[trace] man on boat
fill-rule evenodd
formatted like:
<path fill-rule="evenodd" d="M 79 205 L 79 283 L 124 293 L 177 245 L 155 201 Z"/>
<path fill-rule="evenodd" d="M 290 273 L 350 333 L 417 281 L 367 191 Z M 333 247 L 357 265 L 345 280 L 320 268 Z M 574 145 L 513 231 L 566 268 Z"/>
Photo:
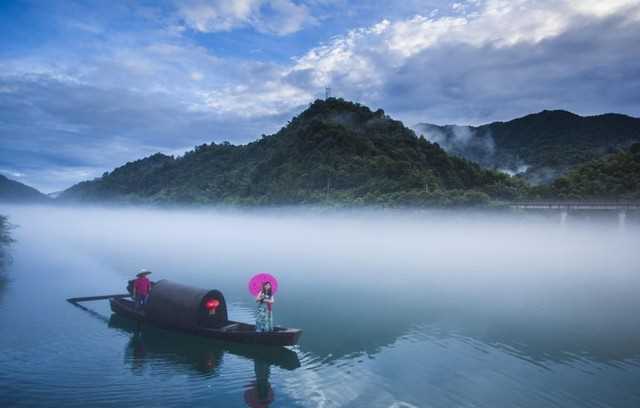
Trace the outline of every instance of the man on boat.
<path fill-rule="evenodd" d="M 137 277 L 133 283 L 133 296 L 135 303 L 136 310 L 146 305 L 151 287 L 151 283 L 147 277 L 151 272 L 145 269 L 143 269 L 136 275 Z"/>

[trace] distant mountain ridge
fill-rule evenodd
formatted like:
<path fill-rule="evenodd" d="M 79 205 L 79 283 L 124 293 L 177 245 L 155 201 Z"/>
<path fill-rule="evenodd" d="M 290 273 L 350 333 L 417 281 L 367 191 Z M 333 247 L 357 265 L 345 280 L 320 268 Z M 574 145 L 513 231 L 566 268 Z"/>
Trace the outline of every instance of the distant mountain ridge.
<path fill-rule="evenodd" d="M 429 140 L 437 143 L 450 153 L 478 163 L 484 167 L 504 171 L 511 174 L 521 173 L 526 180 L 535 184 L 546 183 L 564 174 L 577 165 L 582 164 L 640 141 L 640 119 L 625 115 L 612 113 L 583 117 L 564 110 L 546 110 L 505 122 L 495 122 L 479 126 L 435 125 L 427 123 L 416 124 L 414 128 L 418 134 L 422 134 Z"/>
<path fill-rule="evenodd" d="M 499 172 L 481 169 L 477 164 L 449 155 L 438 146 L 418 137 L 401 123 L 388 117 L 382 110 L 372 111 L 367 107 L 340 99 L 330 98 L 316 101 L 274 135 L 267 136 L 246 145 L 235 146 L 228 143 L 201 145 L 179 158 L 158 154 L 121 166 L 97 179 L 80 183 L 63 192 L 59 199 L 85 201 L 115 201 L 169 203 L 216 203 L 262 205 L 322 203 L 379 204 L 385 205 L 430 203 L 438 205 L 479 203 L 494 199 L 511 199 L 522 193 L 523 184 Z"/>
<path fill-rule="evenodd" d="M 0 202 L 17 202 L 21 203 L 30 202 L 46 202 L 51 199 L 36 189 L 14 180 L 10 179 L 5 176 L 0 174 Z"/>

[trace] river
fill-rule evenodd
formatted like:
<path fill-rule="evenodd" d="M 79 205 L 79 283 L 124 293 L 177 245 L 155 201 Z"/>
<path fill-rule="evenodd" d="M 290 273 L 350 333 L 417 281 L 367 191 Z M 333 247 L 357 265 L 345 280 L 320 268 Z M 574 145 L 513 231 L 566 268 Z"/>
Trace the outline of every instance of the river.
<path fill-rule="evenodd" d="M 77 207 L 1 206 L 0 213 L 9 215 L 16 243 L 10 248 L 13 260 L 6 268 L 7 283 L 0 286 L 0 406 L 177 406 L 372 407 L 639 407 L 640 401 L 640 228 L 632 223 L 620 231 L 616 224 L 581 222 L 562 227 L 554 219 L 493 214 L 446 212 L 279 210 L 249 211 Z M 275 324 L 304 329 L 300 344 L 290 349 L 269 349 L 226 344 L 144 326 L 140 330 L 129 321 L 112 316 L 106 301 L 86 303 L 87 310 L 70 305 L 65 298 L 124 292 L 125 283 L 142 267 L 153 271 L 151 277 L 224 291 L 231 319 L 251 322 L 255 318 L 254 303 L 246 288 L 248 278 L 260 271 L 276 275 L 281 283 L 274 308 Z"/>

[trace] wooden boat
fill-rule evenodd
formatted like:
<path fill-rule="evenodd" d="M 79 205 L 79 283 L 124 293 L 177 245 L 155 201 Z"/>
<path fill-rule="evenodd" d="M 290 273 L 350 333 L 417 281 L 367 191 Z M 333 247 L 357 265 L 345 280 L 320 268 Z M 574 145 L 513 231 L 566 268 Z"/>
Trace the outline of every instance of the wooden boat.
<path fill-rule="evenodd" d="M 287 370 L 294 370 L 302 366 L 295 350 L 285 347 L 265 347 L 233 342 L 226 342 L 210 338 L 189 335 L 180 331 L 169 331 L 150 325 L 140 325 L 133 320 L 114 313 L 108 319 L 108 327 L 130 335 L 128 347 L 134 346 L 143 348 L 143 357 L 150 361 L 156 361 L 161 360 L 175 365 L 190 364 L 192 368 L 204 372 L 211 372 L 220 365 L 223 355 L 227 353 L 245 359 L 253 361 L 258 364 L 264 364 Z"/>
<path fill-rule="evenodd" d="M 136 309 L 134 302 L 123 297 L 110 298 L 110 304 L 113 312 L 136 321 L 148 323 L 163 328 L 175 329 L 205 337 L 213 338 L 224 341 L 273 346 L 289 346 L 297 344 L 303 330 L 275 326 L 273 331 L 267 332 L 257 332 L 255 325 L 228 320 L 226 304 L 224 297 L 220 291 L 200 289 L 175 283 L 167 280 L 162 280 L 154 283 L 147 303 L 142 310 Z"/>

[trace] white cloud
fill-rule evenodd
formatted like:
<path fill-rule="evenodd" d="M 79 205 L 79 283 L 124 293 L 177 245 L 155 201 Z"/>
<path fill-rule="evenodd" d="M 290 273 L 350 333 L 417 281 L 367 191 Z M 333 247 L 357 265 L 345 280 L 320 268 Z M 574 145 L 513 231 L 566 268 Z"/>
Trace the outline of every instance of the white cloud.
<path fill-rule="evenodd" d="M 26 175 L 24 173 L 7 169 L 0 169 L 0 174 L 5 175 L 9 175 L 10 177 L 19 178 L 23 177 Z"/>
<path fill-rule="evenodd" d="M 256 27 L 260 31 L 264 31 L 281 35 L 285 35 L 294 33 L 302 29 L 306 25 L 316 23 L 307 8 L 303 5 L 299 5 L 289 0 L 270 0 L 267 4 L 267 8 L 270 9 L 270 16 L 262 16 L 260 22 Z"/>
<path fill-rule="evenodd" d="M 324 46 L 313 49 L 299 60 L 299 65 L 303 70 L 311 63 L 319 64 L 318 71 L 325 71 L 327 67 L 344 66 L 339 62 L 351 57 L 356 66 L 360 65 L 358 59 L 372 51 L 377 54 L 385 54 L 395 57 L 409 57 L 429 48 L 461 44 L 479 47 L 487 45 L 498 46 L 511 46 L 525 42 L 536 43 L 564 32 L 578 18 L 584 15 L 588 16 L 607 17 L 639 3 L 635 0 L 615 0 L 611 2 L 572 0 L 557 1 L 533 0 L 488 0 L 481 2 L 453 3 L 453 10 L 465 10 L 469 4 L 478 8 L 472 12 L 455 17 L 449 16 L 439 17 L 417 15 L 409 19 L 392 22 L 384 20 L 368 29 L 356 29 Z M 635 9 L 636 19 L 640 17 Z"/>
<path fill-rule="evenodd" d="M 286 35 L 299 31 L 305 25 L 314 21 L 306 6 L 294 2 L 290 0 L 236 0 L 232 1 L 218 0 L 205 1 L 201 0 L 194 0 L 180 4 L 179 13 L 187 26 L 194 30 L 207 33 L 225 31 L 246 27 L 252 27 L 258 31 L 280 35 Z"/>
<path fill-rule="evenodd" d="M 227 31 L 242 25 L 247 24 L 254 20 L 259 10 L 261 0 L 238 0 L 236 1 L 200 1 L 184 3 L 180 8 L 180 12 L 187 24 L 192 28 L 198 31 L 204 32 Z"/>
<path fill-rule="evenodd" d="M 0 59 L 0 124 L 0 147 L 16 150 L 1 166 L 28 174 L 15 164 L 29 160 L 43 167 L 61 156 L 75 168 L 108 169 L 156 150 L 170 151 L 212 140 L 251 141 L 262 133 L 271 133 L 330 86 L 334 95 L 379 107 L 408 124 L 423 122 L 468 124 L 511 118 L 537 110 L 560 108 L 586 113 L 618 112 L 640 114 L 640 50 L 637 46 L 640 35 L 640 3 L 636 0 L 510 0 L 459 1 L 455 11 L 443 5 L 438 13 L 423 6 L 424 15 L 383 19 L 369 27 L 354 29 L 309 50 L 290 62 L 269 62 L 217 55 L 185 33 L 185 27 L 204 33 L 250 27 L 256 31 L 284 35 L 314 23 L 308 6 L 289 0 L 245 0 L 237 2 L 193 1 L 179 4 L 182 20 L 169 17 L 156 26 L 104 36 L 93 35 L 80 47 L 46 48 L 24 56 Z M 58 150 L 47 157 L 40 155 L 41 146 L 55 146 Z M 82 176 L 71 171 L 68 179 Z"/>
<path fill-rule="evenodd" d="M 195 110 L 206 111 L 213 111 L 229 117 L 240 117 L 249 118 L 259 116 L 277 115 L 291 110 L 310 101 L 313 95 L 302 89 L 277 80 L 273 80 L 252 86 L 241 85 L 231 86 L 221 89 L 206 91 L 201 94 L 204 99 L 204 106 L 194 107 Z"/>
<path fill-rule="evenodd" d="M 600 19 L 625 11 L 631 21 L 640 21 L 636 0 L 611 0 L 605 8 L 601 2 L 589 0 L 467 0 L 452 5 L 459 12 L 454 16 L 420 15 L 397 21 L 383 20 L 367 28 L 355 29 L 320 46 L 313 48 L 287 65 L 217 57 L 207 49 L 194 45 L 183 38 L 163 37 L 155 34 L 144 40 L 119 37 L 97 45 L 96 55 L 84 57 L 84 64 L 77 65 L 78 55 L 58 55 L 55 60 L 34 57 L 13 61 L 3 61 L 5 73 L 45 75 L 65 83 L 80 83 L 104 89 L 126 88 L 168 105 L 172 104 L 187 111 L 247 118 L 287 114 L 309 102 L 326 86 L 331 86 L 335 95 L 377 104 L 405 118 L 407 109 L 394 107 L 400 99 L 412 99 L 411 91 L 425 86 L 448 83 L 447 88 L 429 96 L 433 99 L 442 98 L 450 103 L 454 97 L 466 98 L 469 92 L 485 95 L 501 93 L 510 98 L 516 90 L 511 83 L 500 82 L 503 69 L 525 81 L 536 67 L 527 67 L 519 75 L 511 68 L 514 61 L 492 59 L 497 50 L 508 50 L 552 39 L 580 25 L 585 18 Z M 180 11 L 189 27 L 201 31 L 226 30 L 248 25 L 279 33 L 292 32 L 310 16 L 305 6 L 287 0 L 195 1 L 181 3 Z M 486 60 L 466 60 L 462 53 L 474 50 L 487 55 Z M 411 100 L 419 112 L 426 101 Z M 467 88 L 469 79 L 473 79 L 473 91 Z M 415 84 L 403 85 L 407 80 L 415 80 Z M 405 92 L 400 86 L 411 86 Z"/>
<path fill-rule="evenodd" d="M 377 103 L 389 110 L 399 112 L 395 106 L 400 97 L 414 101 L 416 110 L 424 107 L 428 100 L 451 103 L 455 100 L 458 106 L 449 105 L 448 111 L 459 109 L 461 119 L 473 120 L 487 113 L 479 112 L 465 116 L 465 102 L 473 103 L 473 93 L 496 98 L 501 95 L 508 99 L 517 97 L 518 87 L 524 84 L 526 89 L 545 87 L 549 83 L 532 81 L 555 79 L 560 81 L 565 74 L 568 83 L 584 68 L 572 66 L 578 62 L 567 57 L 572 53 L 554 49 L 564 36 L 580 41 L 580 31 L 590 25 L 607 24 L 607 19 L 623 19 L 607 28 L 613 31 L 585 41 L 593 41 L 593 49 L 585 49 L 584 56 L 605 58 L 597 63 L 608 66 L 609 70 L 623 69 L 612 62 L 621 56 L 614 50 L 602 45 L 614 35 L 624 36 L 624 29 L 640 30 L 640 3 L 636 0 L 616 0 L 608 2 L 572 0 L 473 0 L 454 4 L 455 14 L 441 17 L 416 15 L 407 19 L 392 21 L 385 20 L 368 28 L 354 30 L 325 44 L 312 49 L 297 59 L 287 75 L 299 86 L 332 86 L 339 94 L 368 103 Z M 541 59 L 531 66 L 517 66 L 526 55 L 517 55 L 526 47 L 531 48 L 528 57 L 544 56 L 555 60 Z M 440 86 L 446 89 L 437 89 L 438 94 L 424 94 L 425 100 L 415 100 L 412 92 L 420 87 L 431 93 Z M 408 116 L 406 104 L 402 108 L 405 120 Z M 517 82 L 506 81 L 509 76 Z M 539 102 L 544 100 L 538 91 Z"/>
<path fill-rule="evenodd" d="M 591 15 L 599 17 L 603 17 L 624 11 L 635 5 L 637 6 L 639 2 L 632 0 L 570 0 L 569 3 L 571 8 L 586 15 Z M 640 14 L 638 14 L 637 8 L 634 13 L 636 19 L 640 18 Z"/>

